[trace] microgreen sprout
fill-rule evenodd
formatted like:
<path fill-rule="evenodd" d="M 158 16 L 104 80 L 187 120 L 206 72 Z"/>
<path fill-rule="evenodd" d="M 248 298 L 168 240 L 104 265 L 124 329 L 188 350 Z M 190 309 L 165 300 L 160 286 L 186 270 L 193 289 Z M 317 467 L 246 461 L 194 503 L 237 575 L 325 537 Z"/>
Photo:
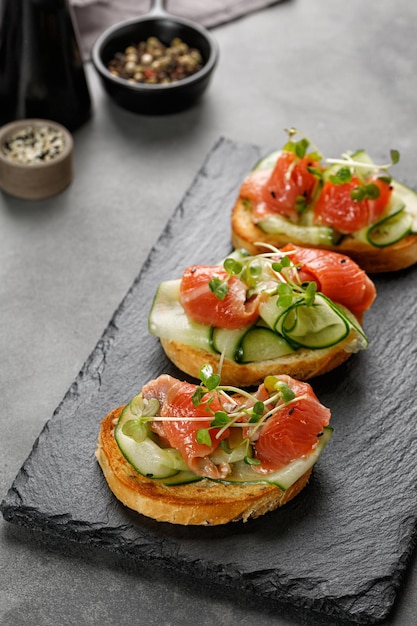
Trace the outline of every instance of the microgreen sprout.
<path fill-rule="evenodd" d="M 380 189 L 374 182 L 368 183 L 364 182 L 364 183 L 359 184 L 352 189 L 349 196 L 357 203 L 366 199 L 377 199 L 380 195 Z M 348 167 L 342 167 L 334 174 L 329 175 L 329 180 L 332 184 L 339 185 L 349 183 L 352 179 L 352 170 Z M 379 178 L 390 184 L 392 178 L 384 176 Z"/>
<path fill-rule="evenodd" d="M 334 184 L 339 185 L 350 182 L 352 178 L 352 172 L 350 168 L 348 167 L 342 167 L 334 174 L 329 175 L 329 181 L 333 183 Z"/>
<path fill-rule="evenodd" d="M 324 158 L 321 152 L 314 146 L 312 151 L 307 156 L 307 150 L 311 143 L 310 139 L 298 129 L 293 127 L 285 129 L 288 135 L 288 140 L 282 149 L 285 151 L 294 152 L 300 159 L 308 156 L 313 160 L 317 162 L 323 161 L 326 165 L 340 165 L 341 167 L 338 171 L 329 175 L 329 180 L 334 184 L 342 184 L 350 181 L 352 177 L 352 169 L 368 171 L 370 166 L 370 163 L 355 160 L 350 152 L 343 153 L 341 158 Z M 372 164 L 372 168 L 375 172 L 379 172 L 378 178 L 390 183 L 391 177 L 388 172 L 389 168 L 398 163 L 400 159 L 400 155 L 399 151 L 395 149 L 390 149 L 390 155 L 391 161 L 383 164 Z M 379 188 L 373 184 L 371 189 L 367 184 L 360 186 L 352 192 L 352 198 L 356 201 L 360 201 L 366 198 L 374 199 L 379 196 Z M 310 164 L 306 169 L 318 179 L 323 179 L 323 170 Z M 296 202 L 296 210 L 302 213 L 305 209 L 300 197 Z M 297 136 L 302 137 L 297 140 L 293 139 Z"/>
<path fill-rule="evenodd" d="M 278 293 L 277 305 L 283 308 L 287 308 L 291 306 L 293 299 L 293 290 L 290 284 L 286 283 L 280 283 L 277 287 L 277 295 Z"/>
<path fill-rule="evenodd" d="M 225 259 L 223 266 L 229 276 L 224 280 L 217 277 L 213 277 L 209 282 L 209 287 L 211 291 L 215 294 L 218 299 L 223 300 L 226 296 L 229 290 L 228 283 L 231 277 L 240 274 L 242 270 L 242 264 L 238 261 L 231 257 Z"/>
<path fill-rule="evenodd" d="M 306 196 L 300 195 L 296 197 L 295 210 L 300 214 L 304 212 L 308 207 Z"/>
<path fill-rule="evenodd" d="M 297 141 L 293 141 L 291 138 L 284 147 L 284 150 L 294 152 L 298 158 L 302 159 L 306 155 L 307 149 L 309 145 L 309 141 L 304 137 Z"/>
<path fill-rule="evenodd" d="M 213 277 L 209 282 L 209 288 L 215 295 L 219 300 L 224 300 L 228 292 L 229 288 L 226 280 L 222 280 L 217 277 Z"/>
<path fill-rule="evenodd" d="M 138 443 L 140 443 L 144 441 L 148 435 L 148 429 L 146 425 L 142 419 L 138 418 L 139 419 L 128 419 L 122 427 L 123 434 L 133 439 Z"/>
<path fill-rule="evenodd" d="M 149 433 L 149 428 L 148 423 L 154 419 L 154 416 L 159 412 L 160 404 L 156 398 L 144 399 L 141 394 L 137 394 L 130 402 L 128 406 L 129 411 L 136 417 L 126 421 L 122 428 L 122 432 L 127 436 L 132 438 L 139 443 L 145 440 Z"/>
<path fill-rule="evenodd" d="M 293 127 L 285 129 L 288 135 L 288 141 L 282 149 L 286 151 L 294 152 L 299 159 L 301 159 L 307 156 L 314 161 L 321 161 L 323 157 L 321 153 L 316 146 L 313 146 L 309 138 L 305 135 L 299 130 Z M 294 137 L 297 135 L 301 137 L 298 141 L 294 141 Z M 307 154 L 307 149 L 312 146 L 312 151 Z"/>
<path fill-rule="evenodd" d="M 310 306 L 314 303 L 317 290 L 317 285 L 314 281 L 310 281 L 307 285 L 306 287 L 305 294 L 305 305 Z"/>
<path fill-rule="evenodd" d="M 244 462 L 253 465 L 259 464 L 259 460 L 253 457 L 253 452 L 251 444 L 251 439 L 258 428 L 270 417 L 283 406 L 293 401 L 295 397 L 293 390 L 283 381 L 273 376 L 266 377 L 264 383 L 265 387 L 269 394 L 269 398 L 261 402 L 255 395 L 236 387 L 228 385 L 221 385 L 218 375 L 213 373 L 211 366 L 206 365 L 201 368 L 199 375 L 201 383 L 196 389 L 193 395 L 193 402 L 195 406 L 205 403 L 210 413 L 210 403 L 207 403 L 206 397 L 211 393 L 216 395 L 224 410 L 211 411 L 211 422 L 208 428 L 197 429 L 196 440 L 199 444 L 213 445 L 210 431 L 217 430 L 215 438 L 220 439 L 226 430 L 232 427 L 247 428 L 248 435 L 238 444 L 246 447 Z M 222 443 L 222 449 L 229 455 L 232 451 L 227 443 Z M 219 383 L 213 386 L 216 381 Z"/>
<path fill-rule="evenodd" d="M 141 394 L 134 397 L 125 409 L 134 417 L 127 419 L 122 426 L 122 433 L 141 444 L 146 438 L 151 436 L 150 421 L 175 421 L 204 422 L 204 427 L 197 429 L 195 433 L 196 442 L 211 447 L 216 440 L 225 454 L 231 455 L 238 450 L 238 458 L 247 464 L 255 466 L 260 464 L 260 460 L 254 456 L 253 441 L 257 439 L 257 432 L 267 420 L 284 407 L 304 396 L 296 397 L 294 392 L 286 383 L 275 376 L 267 376 L 264 380 L 264 387 L 268 394 L 267 398 L 260 400 L 255 394 L 231 385 L 222 385 L 220 374 L 213 372 L 212 366 L 207 364 L 202 367 L 199 372 L 200 384 L 196 387 L 191 400 L 195 406 L 204 405 L 208 417 L 181 416 L 159 416 L 160 404 L 156 398 L 144 399 Z M 233 428 L 240 428 L 240 434 L 235 430 L 234 435 L 227 431 Z M 214 399 L 218 399 L 214 408 Z M 210 419 L 209 427 L 205 426 Z"/>
<path fill-rule="evenodd" d="M 380 190 L 378 186 L 374 183 L 368 183 L 366 184 L 360 185 L 351 191 L 351 198 L 357 202 L 362 201 L 366 199 L 374 199 L 378 198 L 380 194 Z"/>
<path fill-rule="evenodd" d="M 325 161 L 330 164 L 338 164 L 344 166 L 367 169 L 370 167 L 369 163 L 358 161 L 352 158 L 352 154 L 348 152 L 342 154 L 342 159 L 332 158 L 326 158 Z M 392 149 L 390 151 L 391 162 L 383 164 L 372 164 L 372 168 L 376 170 L 386 171 L 387 170 L 394 165 L 398 164 L 400 158 L 400 154 L 398 150 Z"/>
<path fill-rule="evenodd" d="M 272 264 L 272 268 L 277 272 L 281 272 L 283 268 L 287 267 L 287 268 L 291 266 L 291 260 L 288 255 L 284 255 L 279 261 L 273 261 Z"/>
<path fill-rule="evenodd" d="M 228 275 L 225 280 L 214 278 L 209 281 L 209 288 L 220 299 L 224 298 L 228 290 L 228 282 L 233 275 L 247 286 L 247 298 L 260 293 L 265 293 L 270 297 L 278 295 L 277 306 L 285 308 L 289 308 L 295 300 L 308 306 L 314 304 L 314 299 L 317 287 L 314 282 L 301 283 L 297 266 L 291 259 L 291 250 L 284 254 L 277 248 L 269 244 L 255 242 L 255 246 L 263 246 L 268 251 L 252 256 L 247 254 L 238 259 L 229 256 L 223 263 Z"/>

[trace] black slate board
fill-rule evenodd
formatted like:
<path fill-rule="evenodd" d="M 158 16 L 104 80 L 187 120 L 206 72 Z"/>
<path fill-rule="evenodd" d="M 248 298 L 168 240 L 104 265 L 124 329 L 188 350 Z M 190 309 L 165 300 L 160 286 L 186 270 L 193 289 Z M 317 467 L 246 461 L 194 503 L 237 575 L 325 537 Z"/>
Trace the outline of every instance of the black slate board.
<path fill-rule="evenodd" d="M 230 210 L 242 178 L 263 152 L 261 148 L 220 138 L 156 244 L 144 266 L 82 370 L 35 443 L 31 453 L 0 506 L 6 520 L 63 539 L 108 549 L 200 579 L 203 586 L 217 583 L 234 588 L 236 598 L 248 591 L 254 598 L 281 601 L 311 612 L 311 623 L 331 615 L 332 625 L 344 620 L 357 623 L 374 623 L 388 617 L 414 546 L 417 511 L 417 440 L 414 423 L 416 410 L 412 391 L 417 377 L 417 345 L 412 336 L 416 311 L 417 268 L 391 275 L 375 276 L 379 297 L 364 321 L 370 341 L 370 349 L 355 356 L 335 371 L 314 381 L 314 388 L 322 402 L 331 408 L 335 435 L 315 468 L 310 484 L 299 497 L 280 510 L 253 521 L 212 528 L 185 528 L 154 522 L 125 509 L 110 493 L 94 457 L 99 421 L 112 408 L 127 401 L 147 381 L 165 371 L 183 377 L 167 360 L 156 339 L 147 334 L 147 318 L 156 282 L 176 277 L 188 263 L 215 262 L 230 252 Z"/>

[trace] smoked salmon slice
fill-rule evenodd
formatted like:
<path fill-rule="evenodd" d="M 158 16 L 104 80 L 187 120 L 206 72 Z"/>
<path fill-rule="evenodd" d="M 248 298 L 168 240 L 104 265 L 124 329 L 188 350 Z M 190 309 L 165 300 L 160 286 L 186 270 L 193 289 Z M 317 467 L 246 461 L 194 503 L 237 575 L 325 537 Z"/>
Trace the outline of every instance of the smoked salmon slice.
<path fill-rule="evenodd" d="M 221 411 L 222 407 L 216 395 L 210 393 L 199 406 L 194 406 L 192 396 L 196 389 L 196 385 L 178 380 L 168 375 L 163 375 L 144 386 L 142 393 L 144 398 L 157 398 L 160 403 L 159 416 L 179 419 L 152 422 L 152 429 L 161 438 L 165 445 L 179 450 L 190 469 L 198 475 L 203 475 L 214 479 L 224 477 L 230 469 L 223 466 L 215 466 L 208 457 L 218 446 L 221 440 L 228 436 L 228 430 L 224 431 L 220 437 L 216 438 L 219 429 L 214 428 L 210 429 L 211 446 L 198 443 L 196 436 L 199 429 L 208 429 L 213 418 L 211 411 Z M 208 418 L 205 420 L 192 421 L 184 418 Z"/>
<path fill-rule="evenodd" d="M 331 415 L 330 410 L 321 404 L 311 387 L 308 383 L 297 381 L 286 375 L 281 375 L 276 378 L 290 387 L 296 396 L 294 400 L 282 406 L 270 417 L 265 422 L 255 443 L 255 457 L 261 461 L 261 465 L 254 468 L 258 471 L 265 472 L 277 470 L 294 460 L 312 452 L 316 446 L 321 432 L 329 424 Z"/>
<path fill-rule="evenodd" d="M 232 411 L 238 411 L 241 427 L 228 425 L 222 432 L 217 428 L 210 428 L 211 445 L 202 444 L 197 442 L 197 431 L 202 428 L 209 428 L 215 411 L 225 411 L 225 406 L 220 402 L 218 392 L 208 392 L 200 405 L 195 406 L 192 397 L 198 385 L 180 381 L 168 375 L 162 375 L 143 387 L 142 394 L 145 399 L 156 398 L 161 402 L 158 417 L 167 419 L 159 421 L 155 416 L 155 421 L 151 422 L 151 428 L 160 438 L 164 445 L 179 450 L 189 468 L 198 475 L 216 479 L 225 479 L 231 470 L 230 465 L 225 462 L 215 465 L 209 456 L 218 447 L 223 439 L 233 438 L 236 427 L 254 448 L 254 457 L 259 464 L 253 466 L 258 472 L 265 473 L 277 470 L 293 461 L 313 452 L 322 431 L 329 424 L 331 414 L 329 409 L 322 405 L 308 383 L 302 382 L 285 375 L 270 377 L 288 387 L 293 393 L 293 399 L 283 401 L 275 389 L 268 391 L 265 384 L 260 385 L 255 394 L 249 399 L 236 392 L 226 403 Z M 250 424 L 250 410 L 256 401 L 264 402 L 264 412 L 265 420 L 259 426 Z M 274 394 L 275 398 L 271 406 L 267 402 Z M 203 419 L 196 421 L 192 419 L 198 417 Z"/>
<path fill-rule="evenodd" d="M 212 278 L 222 281 L 228 279 L 228 273 L 220 266 L 195 265 L 185 269 L 182 278 L 180 292 L 181 303 L 187 315 L 197 322 L 210 326 L 216 326 L 232 330 L 242 328 L 254 323 L 258 317 L 258 310 L 259 296 L 247 300 L 247 286 L 235 276 L 228 280 L 228 291 L 222 300 L 211 290 L 209 285 Z"/>
<path fill-rule="evenodd" d="M 297 221 L 300 213 L 311 200 L 317 187 L 317 177 L 311 173 L 309 169 L 320 169 L 320 164 L 308 157 L 298 158 L 294 152 L 283 151 L 278 157 L 275 165 L 272 171 L 267 169 L 253 170 L 242 183 L 239 194 L 241 198 L 249 200 L 252 204 L 254 221 L 258 220 L 270 213 L 277 213 L 293 221 Z"/>
<path fill-rule="evenodd" d="M 374 284 L 364 271 L 346 255 L 326 250 L 299 247 L 292 244 L 288 244 L 280 250 L 288 253 L 292 261 L 300 266 L 299 276 L 302 281 L 316 281 L 317 289 L 333 301 L 345 306 L 355 314 L 359 316 L 370 308 L 376 296 L 376 289 Z"/>

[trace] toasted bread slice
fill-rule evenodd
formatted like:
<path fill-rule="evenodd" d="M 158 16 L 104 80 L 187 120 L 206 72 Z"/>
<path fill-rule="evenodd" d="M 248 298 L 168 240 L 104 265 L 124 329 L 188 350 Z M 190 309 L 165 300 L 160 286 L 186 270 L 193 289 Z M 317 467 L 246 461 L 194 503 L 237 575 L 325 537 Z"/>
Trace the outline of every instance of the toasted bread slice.
<path fill-rule="evenodd" d="M 258 517 L 281 506 L 291 500 L 305 487 L 311 474 L 311 467 L 290 487 L 284 491 L 273 484 L 225 484 L 206 479 L 181 485 L 168 486 L 159 481 L 140 475 L 123 456 L 114 437 L 114 428 L 124 407 L 119 407 L 111 412 L 102 420 L 96 452 L 96 457 L 111 491 L 127 507 L 143 515 L 162 522 L 184 525 L 218 525 L 240 520 L 244 521 Z"/>
<path fill-rule="evenodd" d="M 161 344 L 168 358 L 181 370 L 197 379 L 201 366 L 206 363 L 212 366 L 214 371 L 219 371 L 223 384 L 246 386 L 260 385 L 266 376 L 277 374 L 287 374 L 296 379 L 305 381 L 328 372 L 342 364 L 355 352 L 358 339 L 357 334 L 353 329 L 346 339 L 331 347 L 312 350 L 301 348 L 295 352 L 275 359 L 248 363 L 239 363 L 226 358 L 222 362 L 221 372 L 219 369 L 220 355 L 177 342 L 161 339 Z"/>
<path fill-rule="evenodd" d="M 375 247 L 364 242 L 347 236 L 336 246 L 317 243 L 313 247 L 326 249 L 348 255 L 367 273 L 377 273 L 397 271 L 414 265 L 417 261 L 417 234 L 409 234 L 394 244 L 384 247 Z M 266 233 L 253 222 L 251 204 L 240 196 L 234 205 L 231 218 L 232 243 L 235 249 L 241 248 L 245 249 L 251 254 L 257 254 L 263 251 L 262 242 L 281 248 L 288 243 L 311 248 L 311 244 L 297 238 L 294 233 L 290 235 L 283 233 Z"/>

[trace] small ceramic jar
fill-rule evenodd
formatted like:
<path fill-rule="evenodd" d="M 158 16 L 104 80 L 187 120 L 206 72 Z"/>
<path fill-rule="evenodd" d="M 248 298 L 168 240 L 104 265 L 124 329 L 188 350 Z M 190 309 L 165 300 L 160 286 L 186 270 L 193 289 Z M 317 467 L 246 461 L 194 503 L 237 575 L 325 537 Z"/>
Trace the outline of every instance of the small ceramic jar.
<path fill-rule="evenodd" d="M 53 121 L 40 119 L 22 119 L 10 123 L 0 128 L 0 189 L 16 197 L 26 199 L 42 199 L 58 194 L 66 188 L 72 180 L 73 174 L 72 156 L 73 150 L 73 140 L 69 131 L 61 125 Z"/>

